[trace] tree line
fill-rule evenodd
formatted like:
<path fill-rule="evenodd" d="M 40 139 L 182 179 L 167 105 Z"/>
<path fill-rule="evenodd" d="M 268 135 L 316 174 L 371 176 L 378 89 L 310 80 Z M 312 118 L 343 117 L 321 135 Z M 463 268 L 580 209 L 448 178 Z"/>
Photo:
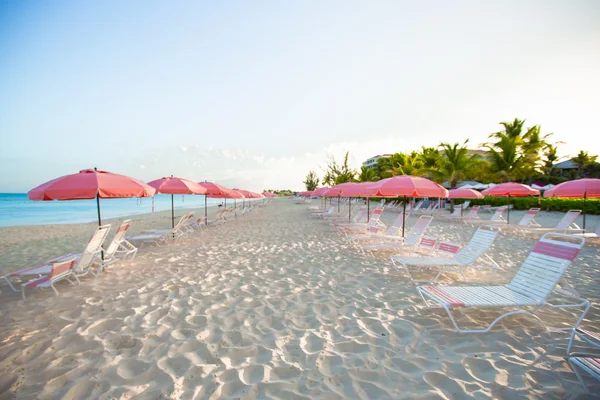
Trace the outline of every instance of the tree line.
<path fill-rule="evenodd" d="M 448 182 L 449 188 L 455 188 L 460 181 L 469 180 L 487 183 L 517 182 L 530 184 L 534 181 L 556 184 L 567 180 L 585 177 L 600 177 L 600 164 L 596 163 L 597 156 L 582 150 L 572 159 L 577 168 L 569 171 L 567 176 L 562 175 L 552 166 L 561 160 L 557 154 L 557 146 L 564 142 L 551 142 L 552 133 L 543 134 L 539 125 L 525 128 L 525 120 L 515 119 L 510 122 L 501 122 L 502 129 L 489 135 L 488 142 L 481 144 L 484 152 L 472 154 L 467 148 L 468 140 L 462 143 L 441 143 L 436 147 L 422 147 L 421 151 L 414 151 L 410 153 L 395 153 L 389 157 L 381 157 L 373 168 L 362 166 L 359 172 L 348 165 L 349 152 L 346 152 L 344 159 L 338 163 L 332 156 L 323 169 L 323 176 L 320 180 L 315 171 L 310 171 L 303 182 L 307 190 L 315 190 L 319 185 L 332 186 L 347 182 L 369 182 L 399 175 L 410 175 L 426 177 L 438 183 Z"/>

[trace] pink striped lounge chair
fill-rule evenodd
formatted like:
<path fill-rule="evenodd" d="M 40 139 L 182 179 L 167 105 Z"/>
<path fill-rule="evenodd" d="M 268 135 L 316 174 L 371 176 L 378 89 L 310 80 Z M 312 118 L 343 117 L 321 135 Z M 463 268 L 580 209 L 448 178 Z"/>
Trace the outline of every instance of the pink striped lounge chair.
<path fill-rule="evenodd" d="M 584 243 L 584 239 L 576 236 L 553 233 L 548 233 L 540 239 L 512 280 L 507 286 L 422 286 L 416 287 L 428 308 L 444 308 L 456 330 L 461 333 L 488 332 L 495 324 L 506 316 L 518 314 L 526 314 L 532 316 L 545 325 L 544 321 L 535 314 L 537 310 L 543 306 L 548 306 L 555 309 L 565 308 L 582 307 L 583 311 L 573 327 L 576 328 L 585 316 L 590 307 L 590 303 L 576 294 L 556 287 L 568 267 L 577 256 Z M 460 329 L 451 312 L 455 308 L 509 308 L 513 310 L 504 313 L 496 319 L 485 329 Z M 575 303 L 557 303 L 548 299 L 553 294 L 559 294 L 564 297 L 575 299 Z M 558 330 L 563 330 L 572 328 L 548 328 Z"/>

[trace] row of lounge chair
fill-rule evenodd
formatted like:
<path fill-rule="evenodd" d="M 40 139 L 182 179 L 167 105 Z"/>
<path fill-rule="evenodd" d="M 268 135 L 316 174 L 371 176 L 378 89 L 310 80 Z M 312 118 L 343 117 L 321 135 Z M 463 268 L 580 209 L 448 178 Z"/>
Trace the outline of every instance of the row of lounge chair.
<path fill-rule="evenodd" d="M 530 209 L 514 228 L 524 230 L 531 229 L 545 233 L 527 257 L 508 285 L 461 286 L 420 286 L 416 288 L 427 308 L 443 308 L 457 332 L 464 333 L 489 332 L 497 322 L 510 315 L 525 314 L 534 317 L 550 330 L 573 330 L 567 351 L 569 364 L 588 393 L 591 391 L 583 378 L 585 373 L 600 381 L 600 353 L 572 353 L 571 348 L 577 338 L 600 349 L 600 334 L 578 328 L 590 308 L 590 303 L 570 288 L 561 288 L 559 282 L 584 245 L 586 237 L 593 238 L 600 236 L 600 226 L 593 232 L 585 233 L 574 224 L 580 210 L 570 210 L 554 228 L 543 228 L 534 219 L 540 209 Z M 403 271 L 415 282 L 435 282 L 443 272 L 456 272 L 465 280 L 464 270 L 469 267 L 481 270 L 481 266 L 474 267 L 474 262 L 485 255 L 490 263 L 490 281 L 499 268 L 498 264 L 485 253 L 495 240 L 501 228 L 505 231 L 506 225 L 497 224 L 483 225 L 477 229 L 470 242 L 463 247 L 454 243 L 440 241 L 436 248 L 437 240 L 423 235 L 433 217 L 421 216 L 404 238 L 397 236 L 398 221 L 402 219 L 400 215 L 384 235 L 378 227 L 366 224 L 333 224 L 338 231 L 342 231 L 349 242 L 362 249 L 379 248 L 403 252 L 390 257 L 393 265 Z M 479 309 L 483 308 L 509 309 L 481 329 L 469 329 L 461 327 L 453 314 L 454 309 Z M 543 307 L 557 309 L 580 308 L 581 313 L 572 327 L 549 327 L 536 313 Z M 437 268 L 437 274 L 431 281 L 414 278 L 415 269 L 420 271 Z M 470 217 L 477 214 L 479 207 L 474 206 Z M 500 215 L 506 210 L 501 206 L 495 212 Z M 572 234 L 558 233 L 553 230 L 558 230 Z"/>
<path fill-rule="evenodd" d="M 238 215 L 251 211 L 251 207 L 244 208 L 224 208 L 218 211 L 214 221 L 208 220 L 204 217 L 194 218 L 193 211 L 181 217 L 173 228 L 163 229 L 146 230 L 137 235 L 126 236 L 131 226 L 131 220 L 125 220 L 120 225 L 108 246 L 104 246 L 111 228 L 109 223 L 96 228 L 82 253 L 70 253 L 63 256 L 46 261 L 43 265 L 23 269 L 9 273 L 3 276 L 5 281 L 13 291 L 18 292 L 20 288 L 23 298 L 26 299 L 26 289 L 43 288 L 51 288 L 58 296 L 58 291 L 55 286 L 58 281 L 66 280 L 73 284 L 79 284 L 81 277 L 90 274 L 96 277 L 108 266 L 119 261 L 134 259 L 139 247 L 152 243 L 160 246 L 169 242 L 179 240 L 188 236 L 194 231 L 226 222 Z M 261 206 L 258 202 L 255 206 Z"/>

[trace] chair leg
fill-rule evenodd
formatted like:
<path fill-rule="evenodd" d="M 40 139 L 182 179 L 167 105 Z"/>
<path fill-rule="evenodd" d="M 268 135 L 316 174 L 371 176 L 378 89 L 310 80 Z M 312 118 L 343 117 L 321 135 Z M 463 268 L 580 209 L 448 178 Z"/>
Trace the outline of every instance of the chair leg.
<path fill-rule="evenodd" d="M 6 276 L 5 274 L 4 279 L 13 291 L 16 292 L 18 291 L 13 285 L 8 278 L 7 274 Z"/>
<path fill-rule="evenodd" d="M 576 375 L 581 384 L 586 392 L 586 393 L 591 394 L 591 393 L 580 372 L 578 366 L 573 362 L 574 361 L 570 358 L 569 357 L 568 362 L 571 368 Z"/>

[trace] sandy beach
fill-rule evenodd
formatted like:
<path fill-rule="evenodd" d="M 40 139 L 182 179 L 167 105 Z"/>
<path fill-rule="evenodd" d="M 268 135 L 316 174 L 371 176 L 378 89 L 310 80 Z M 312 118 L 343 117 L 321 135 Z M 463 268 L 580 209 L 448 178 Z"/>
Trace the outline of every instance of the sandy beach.
<path fill-rule="evenodd" d="M 549 332 L 534 318 L 519 316 L 505 318 L 487 334 L 460 334 L 455 331 L 443 310 L 426 309 L 410 280 L 393 266 L 385 253 L 373 258 L 356 250 L 326 222 L 309 216 L 306 205 L 297 205 L 290 199 L 277 199 L 270 205 L 260 208 L 227 223 L 198 232 L 183 241 L 161 247 L 144 246 L 133 261 L 114 264 L 97 278 L 84 277 L 80 286 L 59 282 L 60 296 L 37 290 L 25 302 L 4 283 L 0 283 L 0 399 L 233 399 L 341 399 L 588 398 L 565 359 L 570 332 Z M 5 273 L 83 248 L 95 224 L 0 228 L 0 270 Z M 564 277 L 593 306 L 580 326 L 600 332 L 600 241 L 587 243 Z M 507 284 L 540 235 L 517 235 L 501 232 L 489 253 L 502 267 L 492 284 Z M 466 244 L 476 229 L 460 223 L 435 220 L 425 234 Z M 132 231 L 170 226 L 170 212 L 133 217 Z M 489 322 L 499 314 L 494 310 L 458 314 L 465 325 Z M 543 319 L 558 323 L 574 323 L 580 310 L 541 313 Z M 540 212 L 536 220 L 544 226 L 554 226 L 563 213 Z M 484 284 L 487 273 L 470 273 L 471 284 Z M 449 273 L 440 284 L 456 283 L 459 276 Z M 587 225 L 593 229 L 600 221 L 599 216 L 589 216 Z M 381 219 L 388 224 L 397 214 L 385 212 Z M 512 211 L 510 220 L 519 221 L 524 211 Z M 409 229 L 416 221 L 415 215 L 406 222 Z"/>

